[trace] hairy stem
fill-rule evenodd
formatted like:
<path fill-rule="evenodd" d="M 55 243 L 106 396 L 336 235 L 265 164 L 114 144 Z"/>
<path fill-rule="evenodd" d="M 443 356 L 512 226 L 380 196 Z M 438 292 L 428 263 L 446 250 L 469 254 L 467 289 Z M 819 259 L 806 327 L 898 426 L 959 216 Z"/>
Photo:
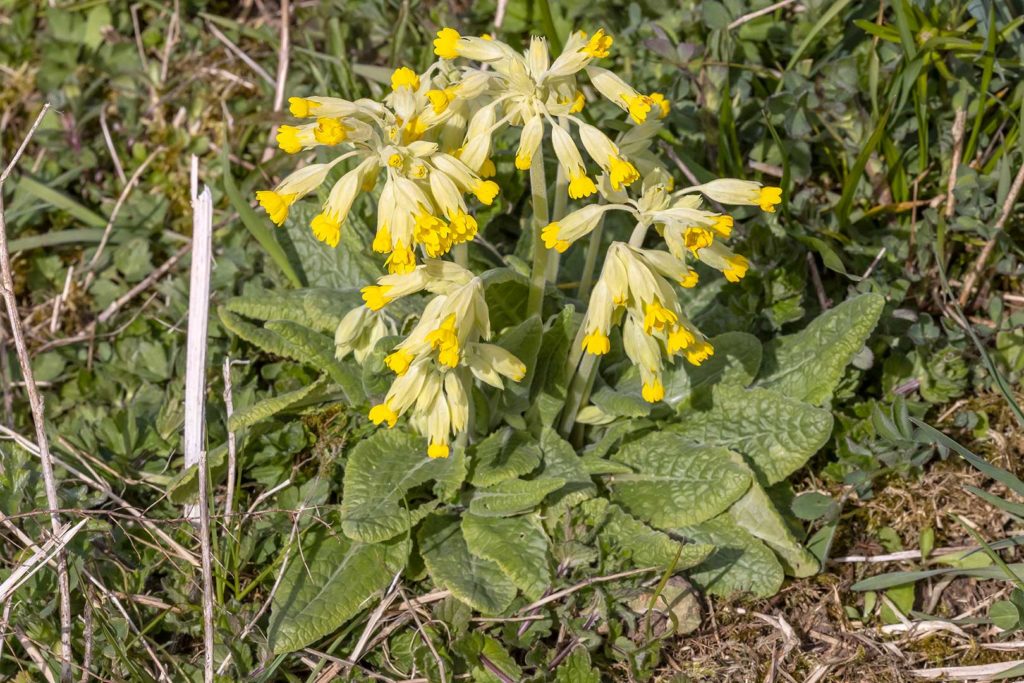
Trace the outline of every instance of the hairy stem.
<path fill-rule="evenodd" d="M 550 221 L 554 222 L 559 220 L 566 215 L 568 196 L 568 178 L 563 167 L 558 163 L 554 192 L 555 193 Z M 557 252 L 549 253 L 546 274 L 546 280 L 557 285 L 557 276 L 560 264 L 561 254 Z M 564 130 L 568 130 L 568 123 L 565 117 L 559 117 L 558 125 Z"/>
<path fill-rule="evenodd" d="M 530 167 L 531 195 L 533 214 L 533 255 L 527 311 L 527 316 L 538 315 L 542 312 L 544 294 L 546 283 L 546 273 L 548 257 L 548 251 L 545 247 L 541 236 L 541 232 L 548 222 L 548 201 L 543 154 L 538 154 Z"/>

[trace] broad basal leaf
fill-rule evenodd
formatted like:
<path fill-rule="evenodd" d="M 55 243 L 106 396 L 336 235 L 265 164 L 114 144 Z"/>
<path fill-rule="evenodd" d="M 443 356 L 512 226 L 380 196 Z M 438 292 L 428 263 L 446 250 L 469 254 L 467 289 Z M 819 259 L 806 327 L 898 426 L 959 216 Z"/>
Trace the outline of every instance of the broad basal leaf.
<path fill-rule="evenodd" d="M 349 365 L 340 362 L 334 357 L 335 347 L 333 339 L 294 322 L 281 320 L 266 322 L 266 329 L 280 336 L 292 349 L 292 357 L 301 357 L 303 362 L 326 371 L 330 376 L 342 389 L 351 404 L 361 403 L 365 398 L 360 375 Z"/>
<path fill-rule="evenodd" d="M 462 532 L 458 517 L 451 515 L 430 515 L 421 525 L 417 536 L 419 549 L 429 574 L 437 585 L 450 591 L 457 599 L 486 614 L 495 614 L 503 612 L 516 596 L 517 589 L 496 563 L 476 556 L 470 553 Z"/>
<path fill-rule="evenodd" d="M 716 549 L 708 558 L 689 573 L 689 577 L 708 592 L 724 597 L 730 597 L 741 592 L 763 598 L 776 595 L 784 579 L 783 568 L 771 550 L 760 541 L 741 528 L 726 514 L 696 526 L 675 529 L 674 533 L 696 542 L 712 544 Z"/>
<path fill-rule="evenodd" d="M 728 513 L 737 525 L 765 543 L 778 555 L 787 574 L 797 577 L 804 577 L 814 575 L 820 569 L 817 559 L 802 545 L 795 538 L 769 496 L 755 479 L 745 494 L 729 509 Z"/>
<path fill-rule="evenodd" d="M 531 480 L 513 479 L 504 481 L 491 487 L 475 489 L 469 503 L 469 511 L 474 514 L 486 517 L 502 517 L 520 514 L 532 510 L 540 504 L 547 495 L 561 488 L 567 482 L 560 478 L 540 478 Z"/>
<path fill-rule="evenodd" d="M 584 647 L 577 647 L 572 652 L 558 667 L 555 672 L 554 683 L 600 683 L 600 673 L 598 669 L 592 666 L 588 650 Z"/>
<path fill-rule="evenodd" d="M 376 279 L 380 272 L 380 265 L 368 255 L 369 251 L 365 247 L 369 239 L 356 211 L 350 212 L 338 246 L 332 247 L 317 240 L 309 227 L 311 220 L 319 210 L 319 205 L 314 199 L 295 203 L 291 208 L 289 217 L 284 227 L 308 284 L 339 289 L 359 288 Z"/>
<path fill-rule="evenodd" d="M 615 391 L 609 387 L 602 387 L 591 396 L 590 401 L 605 414 L 614 417 L 625 417 L 629 418 L 644 417 L 650 414 L 652 405 L 642 399 L 638 390 L 632 393 Z"/>
<path fill-rule="evenodd" d="M 405 501 L 406 492 L 433 479 L 443 479 L 451 475 L 449 470 L 457 464 L 452 459 L 432 459 L 425 456 L 422 439 L 394 430 L 380 430 L 353 447 L 345 470 L 341 511 L 342 531 L 351 538 L 367 542 L 381 541 L 404 533 L 431 508 L 420 510 Z"/>
<path fill-rule="evenodd" d="M 634 474 L 613 475 L 606 480 L 612 491 L 612 499 L 632 514 L 660 528 L 668 528 L 698 523 L 719 514 L 742 495 L 749 486 L 750 478 L 743 468 L 731 462 L 729 452 L 724 448 L 699 445 L 684 437 L 670 432 L 660 432 L 647 435 L 625 446 L 613 458 L 633 468 Z"/>
<path fill-rule="evenodd" d="M 528 433 L 505 427 L 490 435 L 473 447 L 470 460 L 472 469 L 469 480 L 476 486 L 485 487 L 529 473 L 539 465 L 541 460 L 541 450 L 539 445 Z"/>
<path fill-rule="evenodd" d="M 686 436 L 702 444 L 722 446 L 741 453 L 767 486 L 782 480 L 804 465 L 808 459 L 824 445 L 831 434 L 833 418 L 830 412 L 793 399 L 771 390 L 724 386 L 715 388 L 711 409 L 702 411 L 691 409 L 682 413 L 678 422 L 669 427 L 672 431 Z"/>
<path fill-rule="evenodd" d="M 679 361 L 664 372 L 665 402 L 675 407 L 684 402 L 699 400 L 702 393 L 707 394 L 714 385 L 748 386 L 756 377 L 761 364 L 762 345 L 755 336 L 742 332 L 727 332 L 709 340 L 714 349 L 714 354 L 699 366 Z"/>
<path fill-rule="evenodd" d="M 228 422 L 229 429 L 235 431 L 250 426 L 292 407 L 322 389 L 325 384 L 325 376 L 316 381 L 294 391 L 271 396 L 232 414 Z"/>
<path fill-rule="evenodd" d="M 774 339 L 765 346 L 765 369 L 758 386 L 771 388 L 788 397 L 818 405 L 829 401 L 847 366 L 853 357 L 863 346 L 877 323 L 884 304 L 883 296 L 870 293 L 855 297 L 822 314 L 800 332 Z"/>
<path fill-rule="evenodd" d="M 224 307 L 231 312 L 262 321 L 279 320 L 288 320 L 320 332 L 332 335 L 346 313 L 353 308 L 362 304 L 358 290 L 341 291 L 322 288 L 308 288 L 299 290 L 266 290 L 230 298 L 224 303 Z"/>
<path fill-rule="evenodd" d="M 555 430 L 549 427 L 544 427 L 541 434 L 540 445 L 542 451 L 543 467 L 540 477 L 546 479 L 554 479 L 564 482 L 562 486 L 549 496 L 546 502 L 549 508 L 562 508 L 571 506 L 595 495 L 597 490 L 590 475 L 583 466 L 582 459 L 568 442 L 561 438 Z"/>
<path fill-rule="evenodd" d="M 705 560 L 715 548 L 711 545 L 700 543 L 682 543 L 634 518 L 619 507 L 601 498 L 596 498 L 582 502 L 579 508 L 590 524 L 596 525 L 600 541 L 618 555 L 639 567 L 657 566 L 666 569 L 671 566 L 680 571 L 696 566 Z"/>
<path fill-rule="evenodd" d="M 536 515 L 502 518 L 487 518 L 468 513 L 462 517 L 462 531 L 469 550 L 474 556 L 491 561 L 498 565 L 504 573 L 523 593 L 530 600 L 538 599 L 551 583 L 550 563 L 548 549 L 548 538 Z"/>
<path fill-rule="evenodd" d="M 275 653 L 285 653 L 299 649 L 332 632 L 357 613 L 376 592 L 385 589 L 406 563 L 411 545 L 409 539 L 398 539 L 382 544 L 363 544 L 319 528 L 311 532 L 311 540 L 301 553 L 296 550 L 292 553 L 278 589 L 274 595 L 268 633 L 270 646 Z"/>

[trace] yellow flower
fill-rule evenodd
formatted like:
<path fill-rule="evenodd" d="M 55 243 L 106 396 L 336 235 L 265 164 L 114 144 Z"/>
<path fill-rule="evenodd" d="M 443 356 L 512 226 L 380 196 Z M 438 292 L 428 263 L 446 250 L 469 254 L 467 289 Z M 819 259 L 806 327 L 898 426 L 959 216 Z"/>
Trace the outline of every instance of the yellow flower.
<path fill-rule="evenodd" d="M 639 179 L 639 174 L 636 168 L 629 162 L 616 155 L 610 155 L 608 163 L 610 172 L 610 179 L 613 190 L 620 190 L 623 186 L 627 186 Z"/>
<path fill-rule="evenodd" d="M 648 96 L 637 94 L 635 95 L 623 94 L 622 97 L 631 118 L 637 123 L 644 123 L 651 109 L 653 102 Z"/>
<path fill-rule="evenodd" d="M 723 214 L 715 218 L 715 223 L 711 226 L 714 231 L 724 238 L 730 237 L 735 222 L 731 216 Z"/>
<path fill-rule="evenodd" d="M 385 264 L 390 274 L 410 273 L 416 266 L 416 261 L 414 252 L 409 248 L 404 245 L 402 241 L 397 241 L 391 254 L 386 261 Z"/>
<path fill-rule="evenodd" d="M 500 187 L 494 181 L 486 180 L 478 182 L 473 188 L 473 193 L 481 203 L 490 206 L 500 191 Z"/>
<path fill-rule="evenodd" d="M 297 153 L 302 150 L 304 146 L 300 140 L 300 135 L 301 131 L 298 127 L 287 125 L 283 125 L 278 128 L 276 139 L 279 148 L 283 151 L 290 154 Z"/>
<path fill-rule="evenodd" d="M 597 190 L 596 186 L 592 179 L 587 176 L 585 172 L 578 171 L 570 176 L 570 180 L 568 188 L 569 196 L 574 199 L 580 199 L 594 194 Z"/>
<path fill-rule="evenodd" d="M 659 107 L 658 118 L 663 119 L 670 113 L 670 102 L 664 97 L 663 93 L 653 92 L 647 96 L 653 105 Z"/>
<path fill-rule="evenodd" d="M 603 58 L 608 57 L 610 48 L 613 43 L 613 37 L 604 33 L 603 29 L 599 29 L 590 39 L 583 49 L 585 53 L 594 58 Z"/>
<path fill-rule="evenodd" d="M 404 350 L 400 349 L 385 357 L 384 361 L 387 367 L 392 370 L 395 374 L 400 376 L 406 373 L 414 358 L 412 354 Z"/>
<path fill-rule="evenodd" d="M 318 118 L 314 134 L 315 139 L 322 144 L 330 146 L 336 145 L 346 140 L 349 129 L 339 120 L 334 118 Z"/>
<path fill-rule="evenodd" d="M 561 253 L 565 252 L 569 247 L 571 243 L 565 240 L 561 240 L 559 236 L 560 226 L 557 221 L 549 224 L 542 229 L 542 238 L 547 249 L 554 249 Z"/>
<path fill-rule="evenodd" d="M 484 161 L 479 170 L 480 175 L 484 178 L 488 178 L 492 177 L 496 175 L 496 167 L 493 161 L 489 158 L 484 160 Z"/>
<path fill-rule="evenodd" d="M 394 427 L 397 421 L 398 416 L 392 408 L 385 402 L 371 408 L 368 417 L 375 425 L 379 425 L 384 422 L 387 422 L 389 428 Z"/>
<path fill-rule="evenodd" d="M 694 254 L 701 249 L 710 246 L 713 242 L 714 237 L 712 231 L 703 227 L 694 226 L 686 229 L 684 233 L 684 243 Z"/>
<path fill-rule="evenodd" d="M 599 330 L 595 330 L 584 337 L 582 344 L 582 349 L 586 352 L 593 355 L 602 355 L 607 354 L 610 350 L 610 340 L 608 336 Z"/>
<path fill-rule="evenodd" d="M 570 114 L 575 114 L 581 112 L 585 106 L 586 100 L 585 96 L 582 91 L 577 91 L 574 99 L 569 111 Z"/>
<path fill-rule="evenodd" d="M 761 187 L 757 202 L 762 210 L 769 212 L 775 212 L 774 206 L 781 203 L 781 187 Z"/>
<path fill-rule="evenodd" d="M 734 283 L 740 281 L 745 275 L 749 268 L 749 262 L 743 255 L 734 255 L 727 260 L 727 267 L 722 271 L 727 280 Z"/>
<path fill-rule="evenodd" d="M 361 294 L 366 306 L 370 309 L 376 311 L 380 310 L 392 300 L 386 295 L 391 286 L 385 285 L 371 285 L 361 289 Z"/>
<path fill-rule="evenodd" d="M 679 325 L 670 332 L 666 344 L 666 349 L 669 354 L 673 354 L 681 350 L 685 350 L 695 343 L 696 339 L 695 335 L 685 326 Z"/>
<path fill-rule="evenodd" d="M 407 87 L 414 91 L 419 89 L 420 83 L 418 75 L 411 69 L 407 67 L 400 67 L 393 72 L 391 78 L 391 86 L 393 91 L 397 91 L 400 88 Z"/>
<path fill-rule="evenodd" d="M 688 362 L 698 366 L 706 359 L 714 354 L 714 350 L 711 344 L 705 340 L 701 340 L 685 350 L 685 355 Z"/>
<path fill-rule="evenodd" d="M 456 94 L 456 87 L 443 89 L 434 89 L 427 91 L 426 95 L 430 102 L 433 110 L 435 114 L 441 114 L 446 110 L 454 99 Z"/>
<path fill-rule="evenodd" d="M 664 387 L 660 379 L 655 379 L 650 382 L 644 382 L 642 388 L 642 396 L 645 401 L 652 403 L 660 401 L 664 398 L 665 392 Z"/>
<path fill-rule="evenodd" d="M 650 335 L 652 331 L 664 332 L 673 327 L 677 321 L 677 315 L 671 310 L 666 308 L 656 301 L 652 301 L 645 306 L 644 313 L 644 332 Z"/>
<path fill-rule="evenodd" d="M 687 273 L 679 282 L 680 286 L 684 288 L 693 288 L 698 284 L 699 276 L 696 270 L 691 269 Z"/>
<path fill-rule="evenodd" d="M 315 236 L 319 241 L 324 242 L 333 248 L 337 246 L 340 240 L 341 228 L 341 222 L 333 218 L 327 213 L 321 213 L 314 217 L 311 223 L 311 228 Z"/>
<path fill-rule="evenodd" d="M 441 442 L 435 443 L 433 442 L 429 444 L 427 451 L 428 457 L 433 458 L 431 459 L 445 458 L 449 457 L 450 449 L 448 444 Z"/>
<path fill-rule="evenodd" d="M 437 38 L 433 41 L 435 54 L 443 59 L 455 59 L 459 54 L 456 46 L 461 37 L 457 30 L 446 27 L 437 32 Z"/>
<path fill-rule="evenodd" d="M 438 351 L 438 361 L 442 364 L 453 368 L 458 365 L 460 356 L 459 349 L 459 342 L 455 327 L 456 323 L 455 314 L 450 314 L 439 327 L 427 335 L 426 340 L 430 344 L 431 348 Z"/>
<path fill-rule="evenodd" d="M 279 194 L 273 191 L 257 191 L 256 197 L 261 207 L 266 211 L 273 223 L 279 226 L 286 220 L 288 213 L 289 207 L 296 197 L 296 194 Z"/>
<path fill-rule="evenodd" d="M 390 233 L 386 224 L 382 224 L 377 231 L 371 246 L 374 252 L 385 254 L 388 253 L 392 250 L 392 246 Z"/>
<path fill-rule="evenodd" d="M 289 100 L 289 109 L 292 116 L 299 118 L 305 118 L 314 116 L 313 110 L 314 110 L 322 105 L 318 102 L 309 99 L 296 97 L 291 97 Z"/>

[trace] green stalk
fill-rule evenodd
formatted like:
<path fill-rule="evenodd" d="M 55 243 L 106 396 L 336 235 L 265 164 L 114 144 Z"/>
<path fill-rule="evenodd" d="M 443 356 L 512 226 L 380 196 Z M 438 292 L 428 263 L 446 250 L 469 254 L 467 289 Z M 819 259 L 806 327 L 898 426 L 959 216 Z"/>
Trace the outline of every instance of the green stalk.
<path fill-rule="evenodd" d="M 545 247 L 541 234 L 542 229 L 548 224 L 548 201 L 543 152 L 539 152 L 534 159 L 530 169 L 531 197 L 533 212 L 533 259 L 531 271 L 530 285 L 527 308 L 527 317 L 541 314 L 546 283 L 546 273 L 548 257 L 548 251 Z"/>
<path fill-rule="evenodd" d="M 603 235 L 603 229 L 604 217 L 603 214 L 598 224 L 591 233 L 585 257 L 585 262 L 578 291 L 578 297 L 581 301 L 585 301 L 589 300 L 590 293 L 592 288 L 596 264 L 602 241 Z"/>
<path fill-rule="evenodd" d="M 551 223 L 557 221 L 566 215 L 568 195 L 568 178 L 562 166 L 558 163 L 555 185 L 554 205 L 550 218 Z M 546 280 L 556 285 L 561 255 L 557 251 L 549 254 L 546 272 Z M 564 130 L 568 130 L 568 123 L 565 117 L 559 117 L 558 125 Z"/>
<path fill-rule="evenodd" d="M 571 366 L 579 365 L 571 379 L 560 426 L 560 432 L 564 437 L 568 437 L 572 430 L 577 416 L 580 409 L 588 399 L 596 374 L 599 357 L 589 354 L 583 355 L 580 361 L 583 332 L 582 326 L 577 334 L 570 352 L 570 361 Z M 629 245 L 633 247 L 639 247 L 643 244 L 649 225 L 645 223 L 637 223 L 630 237 Z"/>

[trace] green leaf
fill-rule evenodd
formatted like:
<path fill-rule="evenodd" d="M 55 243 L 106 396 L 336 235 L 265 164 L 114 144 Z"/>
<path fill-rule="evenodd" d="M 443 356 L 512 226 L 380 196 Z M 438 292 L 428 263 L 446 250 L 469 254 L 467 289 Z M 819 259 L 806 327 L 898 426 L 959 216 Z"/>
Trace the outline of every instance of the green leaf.
<path fill-rule="evenodd" d="M 740 497 L 750 485 L 750 477 L 743 468 L 730 461 L 730 455 L 727 449 L 698 445 L 680 435 L 667 432 L 660 432 L 647 435 L 625 446 L 613 458 L 632 467 L 636 473 L 610 476 L 608 482 L 612 499 L 631 513 L 659 528 L 667 528 L 696 524 L 719 514 Z"/>
<path fill-rule="evenodd" d="M 256 213 L 239 191 L 233 177 L 230 160 L 231 151 L 229 145 L 223 144 L 220 157 L 224 190 L 234 210 L 238 212 L 242 222 L 288 279 L 295 288 L 301 287 L 304 283 L 289 260 L 270 225 L 269 219 Z"/>
<path fill-rule="evenodd" d="M 540 463 L 542 454 L 539 444 L 527 433 L 506 427 L 488 436 L 472 448 L 470 482 L 479 487 L 486 487 L 527 474 L 536 468 Z"/>
<path fill-rule="evenodd" d="M 495 343 L 519 358 L 527 366 L 527 373 L 520 382 L 508 382 L 502 396 L 504 401 L 509 405 L 509 409 L 517 413 L 524 412 L 529 406 L 529 398 L 530 388 L 536 376 L 537 357 L 542 343 L 543 326 L 539 317 L 535 315 L 519 324 L 504 331 Z"/>
<path fill-rule="evenodd" d="M 307 364 L 327 372 L 333 381 L 341 387 L 350 404 L 358 404 L 365 401 L 361 378 L 351 367 L 338 361 L 334 355 L 335 347 L 333 339 L 294 322 L 283 320 L 273 320 L 265 323 L 265 329 L 278 335 L 291 349 L 290 357 L 298 359 Z"/>
<path fill-rule="evenodd" d="M 339 245 L 332 247 L 316 239 L 310 227 L 311 220 L 320 211 L 320 203 L 311 197 L 292 206 L 289 217 L 284 226 L 308 282 L 317 286 L 341 289 L 359 288 L 380 276 L 381 266 L 369 254 L 369 239 L 364 235 L 365 226 L 357 211 L 350 212 L 343 228 Z"/>
<path fill-rule="evenodd" d="M 223 305 L 229 311 L 254 319 L 263 321 L 278 320 L 288 320 L 320 332 L 333 335 L 343 317 L 352 309 L 363 304 L 358 290 L 341 291 L 324 288 L 307 288 L 302 290 L 262 291 L 228 299 Z"/>
<path fill-rule="evenodd" d="M 220 305 L 217 310 L 219 318 L 226 329 L 240 338 L 256 346 L 262 350 L 269 353 L 301 362 L 305 362 L 304 358 L 296 357 L 296 349 L 279 335 L 247 321 Z"/>
<path fill-rule="evenodd" d="M 501 683 L 508 680 L 518 681 L 523 680 L 522 671 L 520 667 L 498 639 L 492 637 L 479 632 L 471 632 L 453 644 L 454 649 L 469 663 L 472 668 L 470 675 L 473 683 Z M 503 674 L 504 678 L 500 678 L 482 663 L 481 657 L 486 658 L 490 665 L 496 668 Z"/>
<path fill-rule="evenodd" d="M 564 485 L 549 497 L 546 502 L 549 509 L 570 507 L 595 495 L 597 490 L 590 475 L 584 467 L 582 458 L 578 456 L 572 446 L 550 427 L 543 427 L 541 434 L 540 445 L 543 455 L 543 469 L 539 477 L 546 479 L 554 479 L 563 481 Z"/>
<path fill-rule="evenodd" d="M 600 674 L 598 668 L 592 667 L 588 650 L 584 647 L 577 647 L 572 652 L 558 667 L 555 672 L 554 683 L 600 683 Z"/>
<path fill-rule="evenodd" d="M 701 563 L 713 552 L 715 546 L 698 543 L 683 543 L 662 532 L 655 530 L 629 514 L 616 505 L 610 504 L 601 497 L 582 502 L 578 507 L 590 524 L 597 527 L 598 536 L 603 545 L 607 545 L 617 555 L 639 567 L 659 566 L 666 569 L 672 565 L 677 572 L 688 569 Z"/>
<path fill-rule="evenodd" d="M 548 538 L 536 515 L 527 515 L 505 518 L 485 518 L 467 512 L 462 519 L 462 532 L 470 553 L 477 557 L 494 562 L 530 601 L 538 599 L 552 582 L 549 565 Z"/>
<path fill-rule="evenodd" d="M 228 422 L 228 426 L 231 431 L 236 431 L 253 425 L 272 416 L 284 411 L 300 403 L 324 387 L 326 377 L 321 377 L 317 381 L 293 391 L 273 396 L 262 400 L 244 409 L 234 412 Z"/>
<path fill-rule="evenodd" d="M 18 182 L 17 191 L 25 192 L 46 203 L 68 214 L 89 226 L 96 228 L 105 228 L 107 220 L 86 207 L 68 195 L 58 190 L 49 187 L 27 173 L 23 173 Z"/>
<path fill-rule="evenodd" d="M 561 488 L 567 482 L 560 478 L 540 478 L 531 480 L 514 479 L 501 482 L 491 487 L 475 489 L 469 503 L 469 511 L 474 514 L 486 517 L 503 517 L 521 514 L 537 507 L 547 495 Z"/>
<path fill-rule="evenodd" d="M 741 528 L 726 514 L 696 526 L 676 529 L 675 533 L 696 542 L 712 544 L 716 549 L 708 559 L 689 573 L 690 578 L 708 592 L 724 597 L 731 597 L 739 593 L 749 594 L 755 597 L 766 598 L 777 593 L 784 579 L 783 568 L 772 551 L 760 541 Z"/>
<path fill-rule="evenodd" d="M 458 465 L 454 459 L 433 459 L 426 457 L 421 438 L 395 430 L 380 430 L 357 444 L 352 450 L 345 470 L 341 510 L 342 532 L 351 538 L 365 542 L 375 542 L 385 540 L 406 532 L 430 510 L 429 506 L 412 507 L 406 504 L 405 497 L 410 490 L 429 481 L 450 476 L 450 470 Z"/>
<path fill-rule="evenodd" d="M 1020 626 L 1022 618 L 1021 612 L 1017 605 L 1008 600 L 1001 600 L 992 604 L 989 609 L 989 618 L 995 626 L 1005 631 L 1011 631 L 1015 630 Z"/>
<path fill-rule="evenodd" d="M 497 614 L 506 610 L 515 597 L 517 589 L 496 563 L 471 554 L 462 533 L 458 516 L 436 514 L 427 517 L 421 526 L 417 536 L 419 549 L 427 569 L 435 584 L 448 590 L 458 599 L 476 610 L 486 614 Z"/>
<path fill-rule="evenodd" d="M 800 400 L 819 405 L 829 401 L 847 366 L 855 355 L 864 345 L 879 319 L 884 303 L 883 297 L 874 293 L 857 296 L 822 314 L 800 332 L 776 338 L 765 346 L 765 368 L 758 386 L 775 390 L 791 399 Z"/>
<path fill-rule="evenodd" d="M 834 419 L 830 412 L 790 398 L 776 391 L 725 386 L 715 388 L 712 408 L 705 411 L 690 410 L 683 413 L 679 421 L 667 428 L 703 444 L 721 446 L 742 453 L 766 486 L 782 480 L 804 465 L 808 459 L 826 443 L 831 434 Z"/>
<path fill-rule="evenodd" d="M 508 268 L 501 268 L 488 271 L 481 276 L 485 283 L 485 300 L 488 307 L 492 328 L 497 331 L 516 325 L 525 320 L 529 285 L 526 277 Z"/>
<path fill-rule="evenodd" d="M 819 568 L 818 560 L 798 542 L 768 495 L 755 479 L 747 491 L 730 509 L 728 513 L 737 525 L 765 543 L 778 555 L 787 574 L 797 577 L 806 577 L 815 574 Z"/>
<path fill-rule="evenodd" d="M 663 378 L 665 389 L 665 402 L 675 407 L 686 402 L 691 402 L 710 394 L 711 387 L 718 385 L 748 386 L 755 378 L 761 365 L 762 345 L 755 336 L 742 332 L 728 332 L 709 339 L 715 354 L 698 366 L 680 361 L 665 371 Z"/>
<path fill-rule="evenodd" d="M 634 418 L 646 416 L 650 414 L 652 406 L 641 398 L 638 392 L 632 393 L 618 392 L 606 386 L 601 388 L 591 396 L 590 401 L 605 414 L 613 418 L 620 417 Z"/>
<path fill-rule="evenodd" d="M 816 520 L 834 511 L 837 507 L 835 502 L 832 497 L 818 492 L 808 492 L 799 495 L 793 501 L 791 507 L 793 514 L 798 518 L 807 521 L 811 521 Z"/>
<path fill-rule="evenodd" d="M 375 593 L 386 588 L 406 563 L 411 545 L 409 539 L 397 539 L 385 544 L 362 544 L 320 527 L 311 532 L 313 538 L 301 552 L 293 551 L 273 600 L 268 635 L 271 648 L 278 654 L 295 651 L 330 633 L 359 612 Z"/>

